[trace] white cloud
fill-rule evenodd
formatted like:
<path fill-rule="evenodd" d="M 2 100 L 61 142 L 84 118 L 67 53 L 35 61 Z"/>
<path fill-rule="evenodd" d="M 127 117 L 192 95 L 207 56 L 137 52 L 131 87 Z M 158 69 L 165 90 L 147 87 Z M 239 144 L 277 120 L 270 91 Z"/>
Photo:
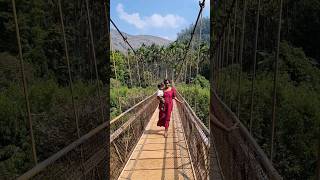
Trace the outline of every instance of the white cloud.
<path fill-rule="evenodd" d="M 120 2 L 117 6 L 117 11 L 120 18 L 120 19 L 124 20 L 128 23 L 133 25 L 137 28 L 142 29 L 153 27 L 160 28 L 177 28 L 185 24 L 186 24 L 186 20 L 184 18 L 177 15 L 171 14 L 162 15 L 155 13 L 148 17 L 140 17 L 140 13 L 134 13 L 130 14 L 125 11 L 122 4 Z"/>
<path fill-rule="evenodd" d="M 127 21 L 130 24 L 132 24 L 138 28 L 140 28 L 140 29 L 146 26 L 145 22 L 141 20 L 139 13 L 127 14 L 129 13 L 125 12 L 122 4 L 118 4 L 117 7 L 117 11 L 119 15 L 120 18 Z"/>

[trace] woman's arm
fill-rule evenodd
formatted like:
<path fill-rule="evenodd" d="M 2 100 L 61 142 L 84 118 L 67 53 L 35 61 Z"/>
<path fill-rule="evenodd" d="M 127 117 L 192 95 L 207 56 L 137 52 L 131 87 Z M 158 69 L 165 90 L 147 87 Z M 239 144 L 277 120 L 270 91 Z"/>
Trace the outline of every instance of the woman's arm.
<path fill-rule="evenodd" d="M 174 97 L 175 100 L 180 103 L 183 104 L 185 102 L 180 101 L 177 97 Z"/>

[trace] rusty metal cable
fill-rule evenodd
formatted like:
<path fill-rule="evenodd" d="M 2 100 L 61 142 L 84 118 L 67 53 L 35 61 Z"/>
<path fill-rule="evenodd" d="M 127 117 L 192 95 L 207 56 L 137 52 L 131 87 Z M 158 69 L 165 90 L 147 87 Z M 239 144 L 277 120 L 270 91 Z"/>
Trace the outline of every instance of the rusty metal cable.
<path fill-rule="evenodd" d="M 251 135 L 252 133 L 252 129 L 253 117 L 253 113 L 254 95 L 254 87 L 256 72 L 256 62 L 257 48 L 258 42 L 259 26 L 260 8 L 260 2 L 262 0 L 258 0 L 258 5 L 257 9 L 256 22 L 255 37 L 254 54 L 252 67 L 253 71 L 252 77 L 251 88 L 251 99 L 250 116 L 250 120 L 249 131 Z"/>
<path fill-rule="evenodd" d="M 63 36 L 64 46 L 65 53 L 67 65 L 68 71 L 69 82 L 69 86 L 71 94 L 72 103 L 74 116 L 75 118 L 77 133 L 78 138 L 80 138 L 80 132 L 78 119 L 78 115 L 76 106 L 75 102 L 73 86 L 73 82 L 71 72 L 69 56 L 68 48 L 67 43 L 65 31 L 63 16 L 61 4 L 61 0 L 58 0 L 59 14 L 60 16 L 61 28 Z"/>
<path fill-rule="evenodd" d="M 124 36 L 117 26 L 110 17 L 110 21 L 116 29 L 123 39 L 123 41 L 125 41 L 131 49 L 136 56 L 137 54 L 137 53 L 128 41 L 127 39 L 128 38 Z"/>
<path fill-rule="evenodd" d="M 278 69 L 279 53 L 281 34 L 281 30 L 282 16 L 282 12 L 283 0 L 280 0 L 279 15 L 278 27 L 277 38 L 277 44 L 275 60 L 274 72 L 273 89 L 273 98 L 272 117 L 272 127 L 271 142 L 271 146 L 270 155 L 271 163 L 273 160 L 274 143 L 275 129 L 275 122 L 276 116 L 275 118 L 276 108 L 277 89 L 277 83 Z"/>
<path fill-rule="evenodd" d="M 225 65 L 226 63 L 225 68 L 225 81 L 224 79 L 225 85 L 225 93 L 224 91 L 225 98 L 225 102 L 227 102 L 228 86 L 227 81 L 228 83 L 228 73 L 230 72 L 228 67 L 229 65 L 229 56 L 230 40 L 231 27 L 230 23 L 231 25 L 230 18 L 228 23 L 227 38 L 227 45 L 226 60 Z"/>
<path fill-rule="evenodd" d="M 198 13 L 196 21 L 191 34 L 190 40 L 188 42 L 187 46 L 185 50 L 186 52 L 184 53 L 184 57 L 183 57 L 181 62 L 184 63 L 188 53 L 187 52 L 189 51 L 191 42 L 193 38 L 195 31 L 196 28 L 202 12 L 205 4 L 205 0 L 203 0 L 202 3 L 199 3 L 200 9 Z M 178 73 L 174 81 L 177 82 L 175 81 L 179 80 L 183 67 L 183 65 L 179 68 Z"/>
<path fill-rule="evenodd" d="M 236 0 L 235 4 L 234 13 L 234 18 L 233 33 L 233 37 L 232 52 L 231 65 L 231 69 L 230 86 L 229 84 L 230 88 L 230 97 L 229 106 L 232 110 L 232 82 L 234 73 L 233 72 L 233 66 L 235 59 L 236 55 L 235 51 L 236 37 L 237 18 L 237 6 L 238 4 Z"/>
<path fill-rule="evenodd" d="M 94 63 L 96 79 L 97 83 L 98 99 L 99 97 L 100 110 L 102 121 L 103 122 L 105 121 L 104 116 L 103 106 L 102 101 L 100 85 L 100 81 L 98 72 L 96 56 L 95 51 L 95 47 L 93 37 L 91 22 L 91 18 L 90 16 L 88 0 L 85 0 L 87 15 L 88 22 L 89 28 L 90 38 L 92 51 Z"/>
<path fill-rule="evenodd" d="M 21 41 L 17 15 L 16 9 L 16 5 L 15 0 L 12 0 L 13 13 L 16 31 L 16 35 L 19 52 L 20 63 L 21 75 L 23 85 L 23 89 L 25 100 L 27 113 L 28 119 L 28 124 L 30 139 L 31 139 L 32 155 L 34 163 L 35 164 L 37 164 L 37 157 L 35 141 L 33 131 L 33 127 L 31 113 L 29 99 L 28 95 L 28 91 L 25 73 L 24 67 L 24 63 L 22 49 Z"/>
<path fill-rule="evenodd" d="M 246 0 L 244 0 L 242 18 L 242 27 L 240 47 L 239 62 L 238 82 L 238 96 L 237 111 L 237 115 L 240 120 L 240 116 L 241 100 L 241 96 L 240 98 L 241 90 L 241 85 L 242 67 L 243 53 L 244 45 L 245 27 L 246 18 L 246 14 L 247 4 Z"/>

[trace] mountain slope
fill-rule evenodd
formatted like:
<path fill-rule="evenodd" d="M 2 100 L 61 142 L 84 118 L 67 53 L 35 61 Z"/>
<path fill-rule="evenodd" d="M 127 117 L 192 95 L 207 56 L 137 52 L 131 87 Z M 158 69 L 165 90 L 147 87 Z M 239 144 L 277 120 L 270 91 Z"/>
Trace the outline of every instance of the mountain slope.
<path fill-rule="evenodd" d="M 134 49 L 138 49 L 142 44 L 149 46 L 153 44 L 161 46 L 165 46 L 172 42 L 171 41 L 163 38 L 149 35 L 130 35 L 122 32 L 124 36 L 128 38 L 128 42 L 131 44 Z M 111 37 L 112 48 L 121 52 L 126 53 L 128 48 L 130 48 L 123 40 L 120 34 L 114 29 L 110 29 Z"/>

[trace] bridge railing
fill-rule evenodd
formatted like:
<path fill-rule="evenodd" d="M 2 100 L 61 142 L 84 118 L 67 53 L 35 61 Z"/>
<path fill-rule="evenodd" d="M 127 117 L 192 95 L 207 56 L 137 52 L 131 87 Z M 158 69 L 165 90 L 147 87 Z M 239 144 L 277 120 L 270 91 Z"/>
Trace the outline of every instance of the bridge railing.
<path fill-rule="evenodd" d="M 110 168 L 110 179 L 117 179 L 125 166 L 141 136 L 145 128 L 152 116 L 159 103 L 154 93 L 153 95 L 146 98 L 126 111 L 115 118 L 110 122 Z"/>
<path fill-rule="evenodd" d="M 153 95 L 146 98 L 134 106 L 124 112 L 109 122 L 104 123 L 92 130 L 61 150 L 40 163 L 22 175 L 18 179 L 22 180 L 27 179 L 95 179 L 99 179 L 103 180 L 108 174 L 109 152 L 110 152 L 110 163 L 112 164 L 110 174 L 111 177 L 116 177 L 120 173 L 133 149 L 141 135 L 148 121 L 156 108 L 158 104 L 155 95 Z M 110 125 L 110 132 L 111 130 L 110 143 L 110 150 L 107 136 L 107 129 Z M 119 154 L 116 152 L 122 152 Z"/>
<path fill-rule="evenodd" d="M 227 127 L 230 127 L 234 125 L 234 123 L 239 123 L 239 128 L 229 132 L 219 127 L 214 123 L 211 122 L 212 136 L 215 143 L 218 154 L 218 156 L 224 178 L 230 180 L 257 179 L 270 179 L 275 180 L 282 179 L 281 177 L 272 165 L 268 158 L 248 131 L 245 127 L 239 120 L 235 114 L 230 110 L 218 96 L 214 90 L 211 94 L 211 99 L 210 112 L 213 118 L 217 121 L 219 121 Z M 214 121 L 211 117 L 210 121 Z"/>
<path fill-rule="evenodd" d="M 47 179 L 99 179 L 103 180 L 107 176 L 108 160 L 109 146 L 108 148 L 107 134 L 108 122 L 105 122 L 88 133 L 82 136 L 78 139 L 69 145 L 59 151 L 45 160 L 41 162 L 18 178 L 22 180 L 27 179 L 40 179 L 38 180 Z"/>
<path fill-rule="evenodd" d="M 194 175 L 195 175 L 197 179 L 209 179 L 209 150 L 210 146 L 209 139 L 209 130 L 196 115 L 190 106 L 180 93 L 177 93 L 177 97 L 184 102 L 183 104 L 177 103 L 178 110 L 180 115 L 184 132 L 188 147 L 188 149 L 191 159 L 192 166 L 194 171 Z"/>

